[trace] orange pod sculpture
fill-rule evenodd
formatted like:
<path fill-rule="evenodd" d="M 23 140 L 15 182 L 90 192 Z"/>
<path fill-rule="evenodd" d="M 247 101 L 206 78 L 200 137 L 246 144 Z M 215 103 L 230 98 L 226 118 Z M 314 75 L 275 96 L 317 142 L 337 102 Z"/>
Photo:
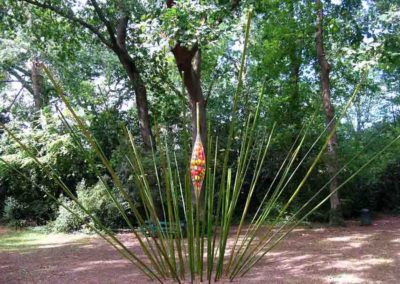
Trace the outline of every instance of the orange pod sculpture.
<path fill-rule="evenodd" d="M 196 112 L 197 116 L 196 118 L 197 126 L 197 130 L 196 137 L 193 148 L 190 164 L 190 170 L 192 182 L 194 187 L 195 193 L 197 200 L 199 199 L 205 174 L 206 166 L 205 157 L 205 153 L 200 134 L 200 126 L 199 107 L 199 103 L 196 103 Z"/>

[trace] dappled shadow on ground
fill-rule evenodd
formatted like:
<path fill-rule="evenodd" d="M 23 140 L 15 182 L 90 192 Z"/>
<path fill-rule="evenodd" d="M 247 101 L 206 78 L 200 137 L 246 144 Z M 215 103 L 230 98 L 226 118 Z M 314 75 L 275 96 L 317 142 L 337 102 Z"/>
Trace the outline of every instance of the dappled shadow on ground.
<path fill-rule="evenodd" d="M 89 240 L 74 242 L 66 241 L 64 244 L 60 242 L 50 243 L 46 247 L 38 246 L 34 250 L 26 251 L 22 253 L 10 252 L 0 252 L 0 283 L 133 283 L 137 283 L 131 279 L 141 279 L 146 280 L 142 275 L 140 271 L 134 267 L 127 261 L 121 258 L 121 256 L 102 240 L 97 238 L 93 238 Z"/>
<path fill-rule="evenodd" d="M 233 281 L 237 283 L 397 283 L 400 275 L 400 218 L 387 217 L 375 221 L 373 226 L 367 227 L 361 227 L 355 222 L 349 222 L 348 227 L 341 228 L 297 229 L 275 249 L 267 255 L 243 278 Z M 55 246 L 40 247 L 35 250 L 26 253 L 8 252 L 0 252 L 0 283 L 148 283 L 147 279 L 138 270 L 100 239 L 93 238 L 83 243 L 59 243 Z M 139 251 L 138 245 L 130 234 L 119 235 L 135 252 Z"/>
<path fill-rule="evenodd" d="M 266 255 L 251 272 L 238 282 L 264 283 L 268 280 L 268 283 L 398 283 L 400 279 L 400 217 L 387 217 L 374 221 L 373 227 L 361 227 L 355 222 L 349 222 L 347 228 L 329 228 L 297 230 L 290 235 L 288 239 L 282 242 L 277 249 Z"/>

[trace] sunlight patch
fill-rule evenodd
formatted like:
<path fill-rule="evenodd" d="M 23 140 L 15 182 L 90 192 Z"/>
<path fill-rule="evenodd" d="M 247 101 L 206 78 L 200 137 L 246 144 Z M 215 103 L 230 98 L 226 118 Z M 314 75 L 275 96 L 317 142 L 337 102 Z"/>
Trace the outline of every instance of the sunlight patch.
<path fill-rule="evenodd" d="M 395 239 L 391 240 L 391 243 L 396 243 L 400 244 L 400 238 Z"/>
<path fill-rule="evenodd" d="M 373 236 L 374 234 L 356 234 L 348 236 L 336 237 L 326 238 L 325 241 L 336 242 L 347 242 L 355 240 L 364 240 L 369 238 Z"/>
<path fill-rule="evenodd" d="M 356 271 L 362 271 L 368 269 L 369 269 L 374 266 L 379 265 L 389 264 L 393 263 L 393 259 L 379 258 L 369 258 L 367 259 L 356 259 L 344 260 L 336 261 L 332 266 L 333 268 L 349 270 Z"/>
<path fill-rule="evenodd" d="M 324 279 L 326 279 L 330 283 L 334 282 L 335 283 L 358 283 L 366 283 L 366 280 L 354 274 L 344 273 L 343 273 L 336 276 L 330 276 Z"/>

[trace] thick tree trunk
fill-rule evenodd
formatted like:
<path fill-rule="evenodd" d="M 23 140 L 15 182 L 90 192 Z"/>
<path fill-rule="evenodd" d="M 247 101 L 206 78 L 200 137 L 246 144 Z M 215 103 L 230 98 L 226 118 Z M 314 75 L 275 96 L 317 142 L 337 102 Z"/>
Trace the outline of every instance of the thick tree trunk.
<path fill-rule="evenodd" d="M 48 101 L 44 88 L 44 80 L 39 67 L 40 63 L 39 61 L 35 59 L 32 62 L 31 72 L 32 86 L 34 102 L 34 108 L 35 112 L 39 112 L 44 106 L 48 105 Z"/>
<path fill-rule="evenodd" d="M 206 104 L 201 86 L 201 53 L 198 47 L 196 46 L 191 49 L 183 46 L 178 42 L 172 50 L 171 50 L 174 55 L 178 69 L 182 77 L 188 93 L 192 117 L 192 135 L 193 143 L 197 133 L 196 116 L 196 103 L 199 102 L 200 120 L 200 132 L 203 145 L 206 147 L 207 128 L 206 111 Z M 166 3 L 168 8 L 170 8 L 176 4 L 173 0 L 167 0 Z"/>
<path fill-rule="evenodd" d="M 324 49 L 323 38 L 323 7 L 321 1 L 317 0 L 316 3 L 317 7 L 316 38 L 316 45 L 317 57 L 320 68 L 320 77 L 322 92 L 323 105 L 325 113 L 327 126 L 329 124 L 328 131 L 330 134 L 333 130 L 333 134 L 328 143 L 326 166 L 329 174 L 332 178 L 338 171 L 339 164 L 337 151 L 338 147 L 337 138 L 335 127 L 336 128 L 335 112 L 331 101 L 330 84 L 329 74 L 330 72 L 330 66 L 326 58 Z M 330 218 L 330 225 L 344 225 L 343 218 L 340 207 L 339 193 L 337 191 L 331 195 L 330 200 L 331 211 Z M 330 184 L 330 193 L 334 192 L 338 186 L 338 180 L 336 176 Z"/>
<path fill-rule="evenodd" d="M 177 64 L 178 69 L 180 73 L 183 78 L 184 84 L 188 92 L 189 100 L 191 109 L 192 117 L 192 133 L 193 143 L 196 136 L 197 131 L 196 118 L 196 103 L 199 102 L 200 120 L 200 130 L 202 142 L 205 148 L 206 146 L 206 134 L 207 130 L 206 115 L 206 108 L 205 101 L 202 90 L 201 85 L 200 71 L 201 65 L 201 55 L 200 50 L 196 47 L 189 49 L 182 46 L 178 43 L 172 50 Z"/>

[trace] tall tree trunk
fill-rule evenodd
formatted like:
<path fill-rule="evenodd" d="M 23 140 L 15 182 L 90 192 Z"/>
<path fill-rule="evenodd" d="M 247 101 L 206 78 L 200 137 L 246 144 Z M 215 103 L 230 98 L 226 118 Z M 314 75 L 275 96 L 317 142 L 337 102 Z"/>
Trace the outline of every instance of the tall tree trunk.
<path fill-rule="evenodd" d="M 127 28 L 129 20 L 128 12 L 123 2 L 119 1 L 114 2 L 119 15 L 115 31 L 116 36 L 113 42 L 113 50 L 117 55 L 120 62 L 126 71 L 135 91 L 136 106 L 138 112 L 139 126 L 144 145 L 144 150 L 151 150 L 151 140 L 152 136 L 150 118 L 147 96 L 147 89 L 134 60 L 129 54 L 126 47 Z"/>
<path fill-rule="evenodd" d="M 328 143 L 326 166 L 329 174 L 332 178 L 338 171 L 339 164 L 337 151 L 338 147 L 337 138 L 335 127 L 336 128 L 335 112 L 331 101 L 330 84 L 329 74 L 330 72 L 330 66 L 325 55 L 323 39 L 323 6 L 320 0 L 316 0 L 317 9 L 316 34 L 316 45 L 317 57 L 320 69 L 320 77 L 322 92 L 323 105 L 326 118 L 326 124 L 329 125 L 328 129 L 329 133 L 334 132 Z M 330 200 L 331 211 L 330 214 L 330 225 L 343 225 L 344 223 L 340 205 L 339 193 L 337 191 L 331 195 Z M 330 185 L 330 193 L 334 192 L 338 186 L 338 180 L 336 176 L 332 181 Z"/>
<path fill-rule="evenodd" d="M 298 111 L 300 106 L 300 100 L 299 96 L 300 94 L 299 83 L 300 69 L 302 61 L 301 60 L 302 43 L 300 41 L 297 34 L 296 34 L 284 39 L 288 45 L 288 49 L 289 73 L 287 92 L 289 97 L 288 104 L 287 108 L 289 111 L 287 115 L 288 123 L 294 126 L 295 128 L 293 139 L 298 135 L 296 134 L 300 131 L 301 125 L 301 121 L 299 117 L 302 113 Z M 299 22 L 302 19 L 296 13 L 296 7 L 294 1 L 290 0 L 291 1 L 284 1 L 287 5 L 287 9 L 288 25 L 295 29 L 299 27 Z"/>
<path fill-rule="evenodd" d="M 297 109 L 299 102 L 299 78 L 301 63 L 301 53 L 302 47 L 300 43 L 299 45 L 299 40 L 297 40 L 297 34 L 294 38 L 292 38 L 293 42 L 290 49 L 289 53 L 290 67 L 290 75 L 289 79 L 290 85 L 290 89 L 292 109 Z M 290 20 L 297 23 L 298 21 L 295 14 L 295 5 L 292 0 L 289 4 L 289 12 Z"/>
<path fill-rule="evenodd" d="M 289 89 L 290 98 L 289 105 L 289 110 L 299 110 L 300 103 L 299 100 L 300 91 L 299 88 L 299 77 L 301 64 L 301 60 L 298 53 L 298 47 L 294 45 L 289 55 L 290 63 Z M 296 127 L 296 129 L 300 128 L 299 115 L 297 112 L 291 111 L 290 114 L 290 123 L 293 123 Z"/>
<path fill-rule="evenodd" d="M 117 50 L 119 51 L 115 51 L 118 56 L 119 60 L 127 73 L 129 78 L 132 83 L 135 93 L 136 104 L 138 113 L 139 125 L 141 136 L 143 140 L 145 151 L 151 149 L 151 138 L 152 136 L 150 120 L 149 109 L 147 97 L 147 90 L 133 59 L 132 59 L 128 53 L 122 50 Z"/>
<path fill-rule="evenodd" d="M 39 67 L 40 63 L 36 58 L 32 62 L 31 73 L 32 85 L 34 104 L 34 109 L 37 114 L 42 108 L 48 104 L 48 101 L 45 93 L 44 86 L 44 80 Z"/>

